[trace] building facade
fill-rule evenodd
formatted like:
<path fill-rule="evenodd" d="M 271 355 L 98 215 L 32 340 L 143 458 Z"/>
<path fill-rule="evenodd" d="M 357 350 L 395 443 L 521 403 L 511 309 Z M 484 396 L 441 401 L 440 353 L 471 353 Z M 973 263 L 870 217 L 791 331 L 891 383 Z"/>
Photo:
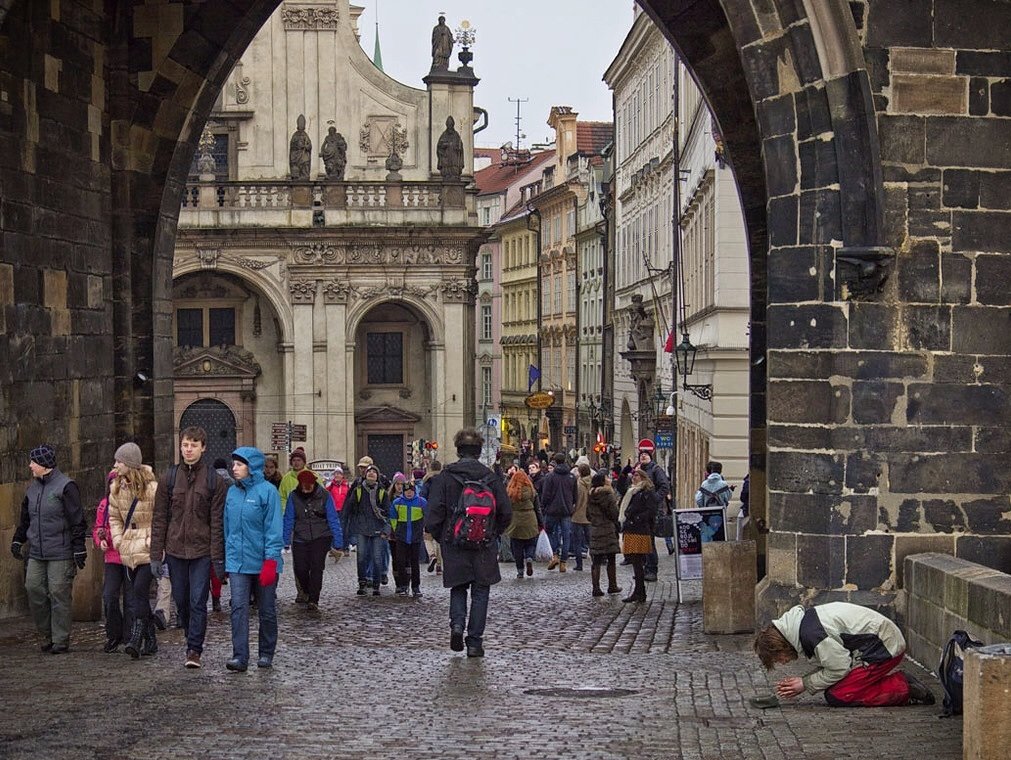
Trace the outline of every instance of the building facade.
<path fill-rule="evenodd" d="M 310 457 L 351 461 L 369 453 L 386 473 L 404 469 L 412 439 L 448 441 L 457 428 L 474 422 L 474 337 L 475 258 L 481 238 L 473 188 L 473 71 L 466 66 L 430 71 L 423 90 L 396 82 L 375 66 L 357 43 L 355 10 L 344 0 L 329 0 L 308 15 L 285 3 L 270 17 L 228 79 L 204 140 L 181 209 L 174 267 L 175 411 L 177 427 L 199 422 L 210 431 L 213 455 L 241 442 L 279 453 L 293 444 L 306 446 Z M 289 421 L 306 432 L 287 442 L 281 434 Z M 450 130 L 449 117 L 461 128 Z"/>

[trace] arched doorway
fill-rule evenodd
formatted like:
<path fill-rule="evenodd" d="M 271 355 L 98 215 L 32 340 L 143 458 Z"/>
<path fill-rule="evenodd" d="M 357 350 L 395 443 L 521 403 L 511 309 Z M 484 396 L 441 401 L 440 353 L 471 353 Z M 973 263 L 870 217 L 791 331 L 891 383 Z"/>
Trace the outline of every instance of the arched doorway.
<path fill-rule="evenodd" d="M 437 395 L 432 383 L 434 358 L 430 325 L 411 307 L 401 302 L 385 302 L 372 307 L 364 316 L 355 330 L 354 378 L 355 390 L 355 429 L 357 456 L 369 455 L 387 478 L 397 471 L 406 472 L 412 468 L 409 456 L 412 441 L 417 439 L 438 440 L 431 422 L 436 410 L 444 400 Z"/>
<path fill-rule="evenodd" d="M 229 461 L 231 454 L 236 449 L 236 419 L 230 408 L 225 404 L 215 399 L 200 399 L 187 407 L 180 418 L 180 430 L 194 425 L 203 428 L 207 435 L 207 449 L 205 455 L 206 463 L 211 464 L 219 458 Z"/>

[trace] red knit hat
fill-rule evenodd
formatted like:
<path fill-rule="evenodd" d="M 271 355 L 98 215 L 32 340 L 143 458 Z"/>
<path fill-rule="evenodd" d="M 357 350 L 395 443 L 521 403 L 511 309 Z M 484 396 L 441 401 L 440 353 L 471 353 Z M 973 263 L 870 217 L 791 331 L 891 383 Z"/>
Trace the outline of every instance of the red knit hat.
<path fill-rule="evenodd" d="M 298 472 L 297 479 L 300 486 L 307 487 L 316 483 L 316 475 L 311 471 L 307 469 L 304 469 Z"/>

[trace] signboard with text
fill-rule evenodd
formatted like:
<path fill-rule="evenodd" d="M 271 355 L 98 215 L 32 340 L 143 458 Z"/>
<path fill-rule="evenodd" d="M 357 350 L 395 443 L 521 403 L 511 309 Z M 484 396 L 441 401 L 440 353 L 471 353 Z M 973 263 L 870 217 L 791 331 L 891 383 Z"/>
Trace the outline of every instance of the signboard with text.
<path fill-rule="evenodd" d="M 711 541 L 726 541 L 726 507 L 715 507 L 674 510 L 675 528 L 675 542 L 677 553 L 677 575 L 678 581 L 702 579 L 702 544 Z"/>
<path fill-rule="evenodd" d="M 673 433 L 657 433 L 655 440 L 656 447 L 660 449 L 673 449 Z"/>

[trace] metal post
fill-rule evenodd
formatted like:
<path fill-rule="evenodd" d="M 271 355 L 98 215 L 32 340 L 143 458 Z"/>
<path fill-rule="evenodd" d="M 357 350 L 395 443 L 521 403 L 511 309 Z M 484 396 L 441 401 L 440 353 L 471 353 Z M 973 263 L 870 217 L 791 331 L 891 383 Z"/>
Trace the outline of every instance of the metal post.
<path fill-rule="evenodd" d="M 681 250 L 680 241 L 680 181 L 681 177 L 679 143 L 680 124 L 679 119 L 679 78 L 681 70 L 681 63 L 678 57 L 673 85 L 673 137 L 672 160 L 673 177 L 672 188 L 672 233 L 671 292 L 672 316 L 670 328 L 673 342 L 676 331 L 677 320 L 679 271 Z M 678 509 L 677 470 L 678 442 L 678 375 L 676 361 L 676 351 L 671 350 L 672 402 L 673 412 L 671 416 L 672 436 L 671 460 L 669 466 L 669 478 L 671 486 L 672 504 L 674 509 Z M 679 579 L 678 584 L 678 596 L 680 601 L 681 591 Z"/>

